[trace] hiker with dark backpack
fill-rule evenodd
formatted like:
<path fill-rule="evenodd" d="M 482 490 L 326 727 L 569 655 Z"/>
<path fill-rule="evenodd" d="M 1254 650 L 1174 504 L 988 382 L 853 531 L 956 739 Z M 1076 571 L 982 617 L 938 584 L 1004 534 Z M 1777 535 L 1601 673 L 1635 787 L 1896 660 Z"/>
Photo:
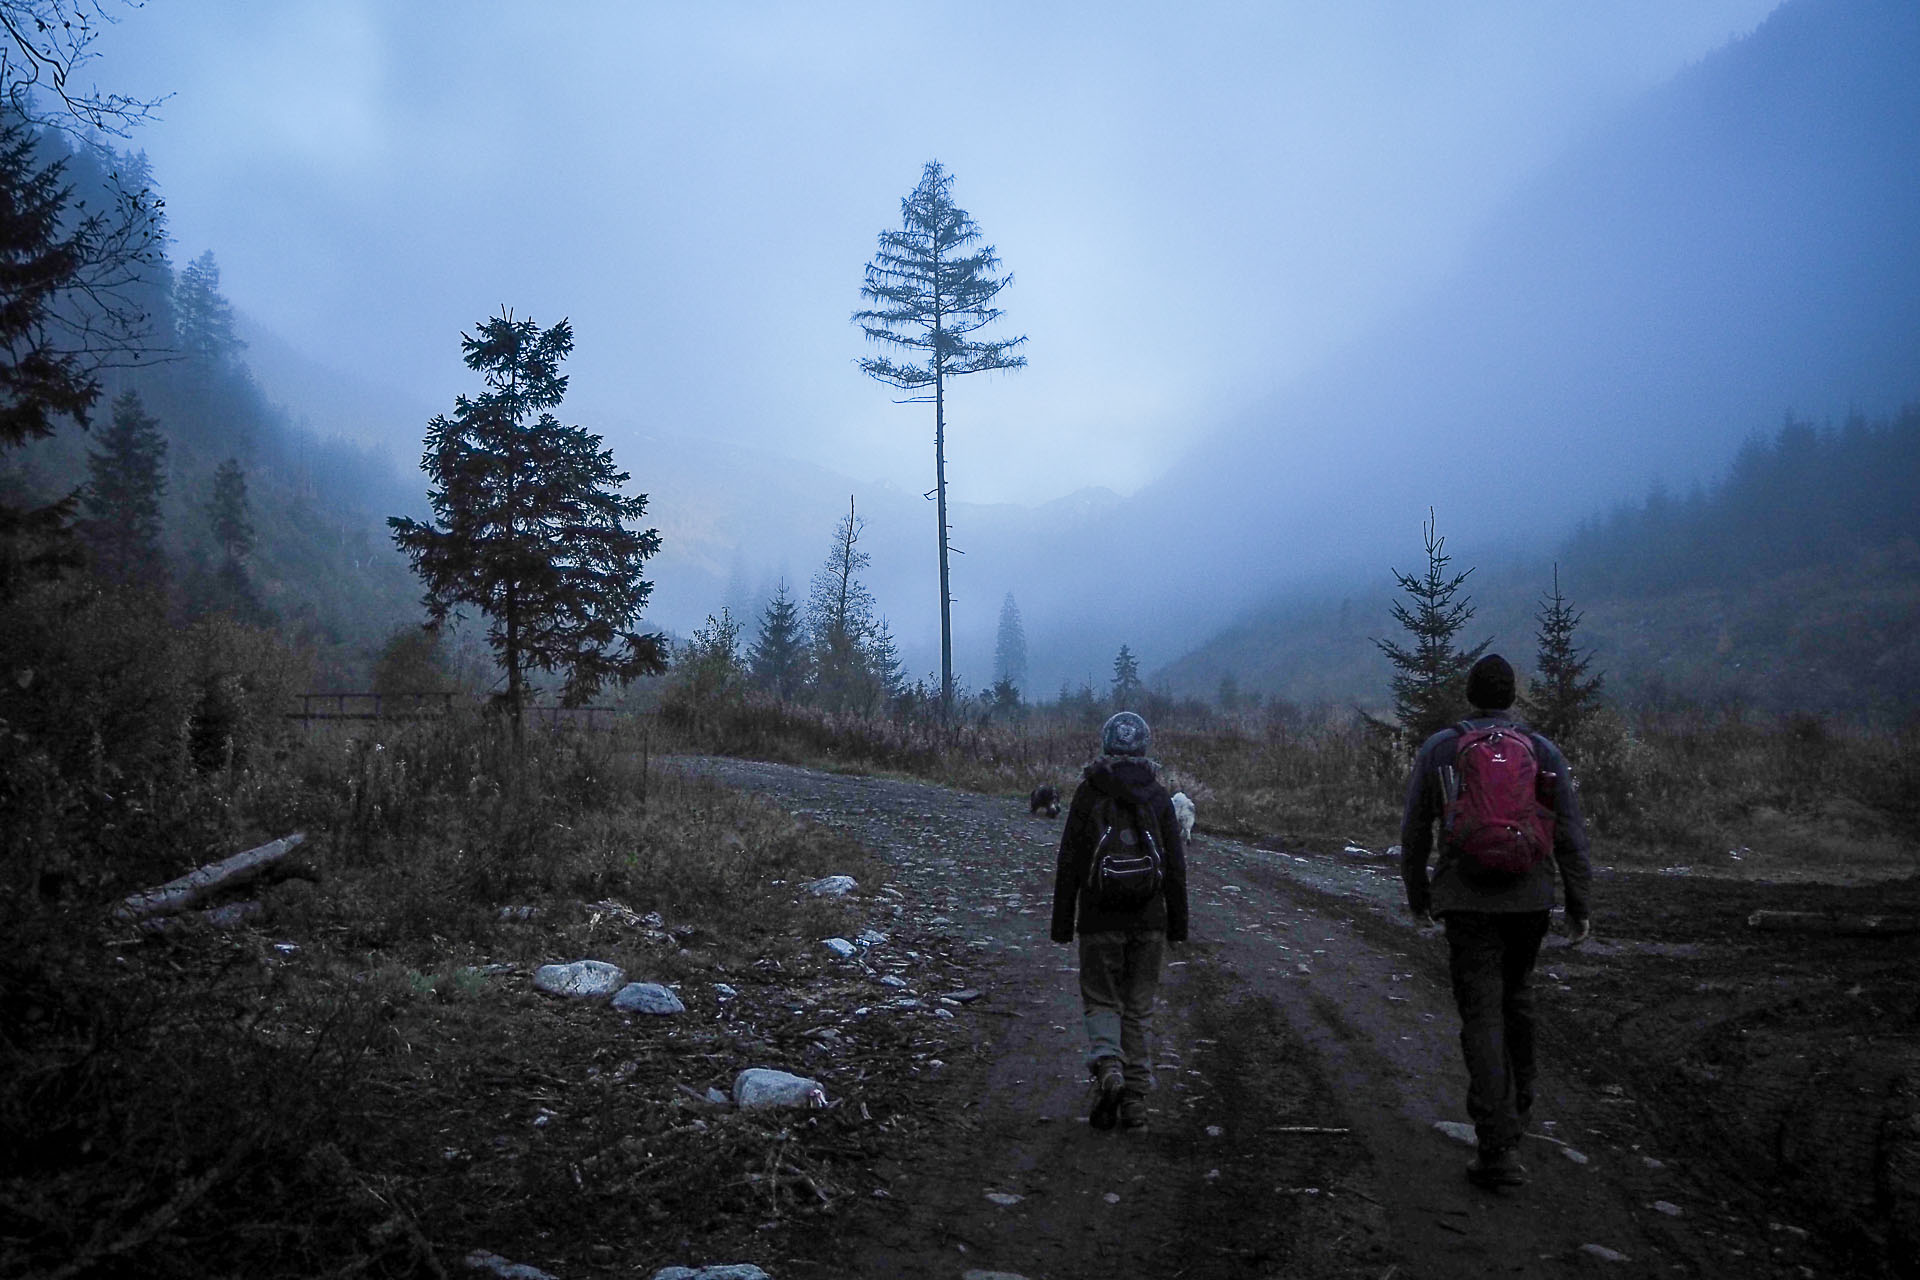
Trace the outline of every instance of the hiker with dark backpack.
<path fill-rule="evenodd" d="M 1468 1178 L 1483 1186 L 1517 1186 L 1527 1178 L 1516 1148 L 1528 1125 L 1537 1071 L 1531 976 L 1554 904 L 1553 870 L 1557 867 L 1565 898 L 1567 935 L 1578 946 L 1590 932 L 1588 839 L 1572 774 L 1558 746 L 1510 716 L 1515 690 L 1514 670 L 1500 655 L 1486 655 L 1470 668 L 1466 693 L 1472 708 L 1467 720 L 1433 735 L 1420 747 L 1411 772 L 1401 832 L 1402 874 L 1411 911 L 1421 921 L 1437 916 L 1445 925 L 1454 993 L 1462 1024 L 1460 1040 L 1469 1076 L 1467 1109 L 1475 1127 L 1479 1152 L 1467 1168 Z M 1427 868 L 1436 822 L 1441 826 L 1438 859 L 1430 881 Z"/>
<path fill-rule="evenodd" d="M 1058 855 L 1051 932 L 1053 942 L 1068 944 L 1079 938 L 1079 981 L 1089 1046 L 1087 1064 L 1094 1084 L 1090 1123 L 1098 1129 L 1143 1129 L 1147 1123 L 1146 1096 L 1153 1086 L 1150 1051 L 1151 1023 L 1167 945 L 1186 941 L 1188 921 L 1184 845 L 1168 792 L 1147 754 L 1151 731 L 1142 716 L 1122 710 L 1102 726 L 1101 755 L 1087 765 L 1071 802 Z"/>

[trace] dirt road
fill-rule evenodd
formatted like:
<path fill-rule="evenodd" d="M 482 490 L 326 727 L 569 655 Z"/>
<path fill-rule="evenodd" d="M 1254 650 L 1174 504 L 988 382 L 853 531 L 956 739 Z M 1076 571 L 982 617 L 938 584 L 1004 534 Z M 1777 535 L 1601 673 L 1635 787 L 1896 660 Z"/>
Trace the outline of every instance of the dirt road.
<path fill-rule="evenodd" d="M 821 1275 L 1087 1277 L 1714 1275 L 1795 1276 L 1833 1273 L 1803 1230 L 1767 1222 L 1707 1162 L 1668 1147 L 1618 1085 L 1587 1080 L 1582 1063 L 1556 1059 L 1552 1027 L 1578 998 L 1582 974 L 1605 968 L 1619 943 L 1572 952 L 1554 937 L 1541 957 L 1540 1016 L 1549 1029 L 1533 1129 L 1523 1151 L 1534 1178 L 1517 1192 L 1478 1191 L 1462 1175 L 1471 1151 L 1434 1128 L 1463 1117 L 1464 1079 L 1439 934 L 1415 929 L 1399 910 L 1399 881 L 1385 859 L 1302 857 L 1198 834 L 1190 854 L 1191 942 L 1171 953 L 1157 1030 L 1151 1124 L 1144 1133 L 1096 1132 L 1086 1124 L 1086 1081 L 1073 952 L 1046 939 L 1060 821 L 1027 816 L 1020 804 L 909 781 L 829 774 L 770 764 L 708 758 L 677 763 L 853 835 L 885 858 L 901 903 L 892 934 L 967 957 L 959 980 L 982 993 L 956 1019 L 958 1051 L 926 1086 L 924 1104 L 947 1116 L 906 1158 L 874 1169 L 873 1195 L 839 1217 L 815 1250 Z"/>

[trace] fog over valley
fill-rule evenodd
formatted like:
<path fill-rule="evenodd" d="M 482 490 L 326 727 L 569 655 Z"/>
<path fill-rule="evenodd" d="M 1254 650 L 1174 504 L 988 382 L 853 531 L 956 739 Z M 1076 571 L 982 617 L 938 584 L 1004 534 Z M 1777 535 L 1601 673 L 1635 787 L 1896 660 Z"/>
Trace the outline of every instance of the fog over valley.
<path fill-rule="evenodd" d="M 971 689 L 991 684 L 996 622 L 1008 592 L 1025 614 L 1034 692 L 1104 679 L 1122 642 L 1169 678 L 1219 630 L 1287 600 L 1354 600 L 1383 629 L 1391 566 L 1412 562 L 1429 506 L 1463 564 L 1550 564 L 1578 525 L 1662 486 L 1677 494 L 1724 479 L 1741 445 L 1795 415 L 1819 425 L 1896 414 L 1920 386 L 1920 260 L 1911 230 L 1920 184 L 1920 15 L 1892 0 L 1731 0 L 1690 6 L 1198 7 L 1174 19 L 1151 8 L 935 7 L 923 89 L 955 105 L 930 125 L 879 69 L 900 57 L 888 11 L 857 6 L 698 13 L 587 6 L 559 27 L 523 12 L 367 5 L 151 6 L 104 30 L 95 69 L 136 94 L 169 95 L 134 140 L 150 159 L 178 262 L 209 249 L 249 344 L 243 359 L 296 429 L 390 459 L 405 506 L 383 491 L 369 516 L 425 510 L 417 463 L 428 419 L 477 385 L 459 361 L 459 335 L 502 308 L 576 333 L 560 417 L 602 435 L 663 535 L 646 622 L 684 638 L 724 606 L 751 627 L 779 581 L 803 595 L 853 497 L 872 591 L 912 677 L 940 667 L 931 407 L 860 374 L 859 273 L 927 160 L 939 160 L 1010 278 L 989 336 L 1022 337 L 1026 367 L 953 380 L 946 395 L 955 671 Z"/>

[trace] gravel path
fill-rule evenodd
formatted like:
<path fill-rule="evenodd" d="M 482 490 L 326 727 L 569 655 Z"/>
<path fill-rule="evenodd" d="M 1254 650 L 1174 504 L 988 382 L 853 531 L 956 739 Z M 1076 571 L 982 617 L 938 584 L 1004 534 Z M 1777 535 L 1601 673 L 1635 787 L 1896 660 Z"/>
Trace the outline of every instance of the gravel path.
<path fill-rule="evenodd" d="M 792 813 L 845 831 L 884 857 L 905 905 L 889 927 L 950 940 L 967 960 L 966 982 L 985 994 L 961 1019 L 971 1053 L 956 1053 L 940 1087 L 950 1121 L 912 1161 L 878 1171 L 882 1192 L 835 1230 L 837 1275 L 1086 1277 L 1578 1275 L 1609 1265 L 1623 1274 L 1801 1274 L 1713 1228 L 1711 1212 L 1665 1211 L 1713 1193 L 1619 1140 L 1617 1097 L 1587 1094 L 1549 1057 L 1525 1155 L 1535 1178 L 1517 1193 L 1482 1193 L 1463 1180 L 1469 1150 L 1435 1128 L 1463 1118 L 1463 1079 L 1439 933 L 1417 930 L 1401 915 L 1398 877 L 1383 859 L 1298 856 L 1198 834 L 1189 859 L 1193 942 L 1173 953 L 1162 992 L 1151 1125 L 1145 1133 L 1096 1133 L 1085 1124 L 1086 1087 L 1073 952 L 1046 939 L 1059 821 L 1027 816 L 1021 803 L 914 782 L 719 758 L 680 758 L 668 764 L 759 794 Z M 1555 939 L 1541 960 L 1543 975 L 1605 962 L 1605 952 L 1574 957 Z M 1542 976 L 1541 1016 L 1552 1020 L 1565 982 Z M 1609 1264 L 1589 1244 L 1631 1260 Z"/>

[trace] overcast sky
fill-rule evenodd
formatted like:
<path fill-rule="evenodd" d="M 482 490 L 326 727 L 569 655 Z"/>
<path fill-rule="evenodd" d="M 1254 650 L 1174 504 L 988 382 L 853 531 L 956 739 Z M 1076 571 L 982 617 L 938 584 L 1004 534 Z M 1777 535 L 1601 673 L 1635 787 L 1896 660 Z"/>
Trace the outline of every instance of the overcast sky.
<path fill-rule="evenodd" d="M 1526 175 L 1628 100 L 1760 22 L 1776 0 L 1490 0 L 1480 3 L 670 5 L 156 0 L 109 32 L 90 71 L 105 87 L 170 100 L 134 141 L 151 156 L 167 201 L 177 263 L 212 249 L 233 303 L 311 357 L 438 411 L 474 382 L 459 362 L 458 332 L 505 305 L 544 324 L 570 317 L 578 339 L 565 418 L 602 432 L 643 488 L 646 459 L 621 448 L 627 430 L 695 435 L 805 458 L 858 479 L 918 490 L 931 484 L 931 410 L 899 406 L 854 367 L 865 348 L 851 323 L 862 268 L 928 159 L 938 158 L 1016 281 L 1002 296 L 1009 332 L 1028 335 L 1028 370 L 966 378 L 952 393 L 955 494 L 969 501 L 1041 501 L 1094 483 L 1131 491 L 1195 433 L 1253 403 L 1439 281 L 1476 226 Z M 409 425 L 394 452 L 412 457 L 420 433 Z"/>

